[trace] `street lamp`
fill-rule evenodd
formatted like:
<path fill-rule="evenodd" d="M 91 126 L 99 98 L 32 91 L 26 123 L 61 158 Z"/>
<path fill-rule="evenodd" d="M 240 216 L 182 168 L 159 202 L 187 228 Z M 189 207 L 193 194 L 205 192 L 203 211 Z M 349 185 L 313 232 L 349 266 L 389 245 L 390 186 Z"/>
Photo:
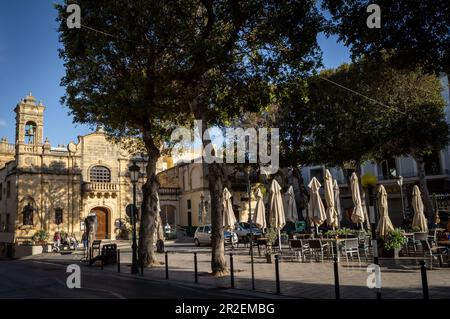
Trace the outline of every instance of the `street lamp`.
<path fill-rule="evenodd" d="M 406 214 L 404 204 L 403 192 L 402 188 L 403 184 L 403 176 L 399 176 L 397 182 L 400 188 L 401 199 L 402 209 L 403 219 L 406 220 Z"/>
<path fill-rule="evenodd" d="M 369 197 L 369 211 L 371 226 L 372 240 L 373 258 L 373 262 L 375 265 L 379 265 L 378 256 L 378 244 L 376 234 L 377 212 L 377 202 L 376 195 L 374 191 L 374 187 L 376 186 L 377 182 L 377 178 L 373 174 L 367 173 L 362 177 L 362 185 L 368 189 Z M 377 294 L 377 299 L 381 299 L 381 292 L 377 289 L 376 296 Z"/>
<path fill-rule="evenodd" d="M 131 181 L 133 185 L 133 203 L 132 214 L 131 214 L 133 230 L 132 239 L 132 261 L 131 274 L 138 274 L 139 272 L 137 253 L 136 230 L 136 185 L 139 180 L 140 171 L 140 167 L 133 161 L 133 165 L 129 167 L 130 177 Z"/>
<path fill-rule="evenodd" d="M 246 169 L 248 179 L 248 183 L 247 188 L 249 200 L 249 208 L 248 221 L 250 229 L 250 245 L 251 265 L 252 286 L 253 291 L 254 289 L 255 291 L 254 269 L 254 264 L 253 243 L 253 233 L 251 207 L 251 187 L 250 174 L 251 168 L 249 165 Z"/>
<path fill-rule="evenodd" d="M 204 212 L 205 214 L 204 207 L 204 200 L 205 198 L 203 192 L 200 196 L 200 207 L 201 223 L 204 224 L 205 224 L 205 219 Z"/>

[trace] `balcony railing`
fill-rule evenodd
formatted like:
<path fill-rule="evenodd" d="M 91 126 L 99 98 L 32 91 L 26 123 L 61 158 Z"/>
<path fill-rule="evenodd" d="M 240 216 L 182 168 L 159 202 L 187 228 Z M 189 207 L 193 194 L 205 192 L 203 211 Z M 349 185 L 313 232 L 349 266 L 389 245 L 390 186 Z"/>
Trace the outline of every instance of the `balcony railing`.
<path fill-rule="evenodd" d="M 86 192 L 118 192 L 119 190 L 119 185 L 115 183 L 92 183 L 88 182 L 83 184 L 83 190 Z"/>
<path fill-rule="evenodd" d="M 178 197 L 181 193 L 179 188 L 170 188 L 166 187 L 164 188 L 159 188 L 159 189 L 158 193 L 160 197 L 166 196 L 167 197 Z"/>

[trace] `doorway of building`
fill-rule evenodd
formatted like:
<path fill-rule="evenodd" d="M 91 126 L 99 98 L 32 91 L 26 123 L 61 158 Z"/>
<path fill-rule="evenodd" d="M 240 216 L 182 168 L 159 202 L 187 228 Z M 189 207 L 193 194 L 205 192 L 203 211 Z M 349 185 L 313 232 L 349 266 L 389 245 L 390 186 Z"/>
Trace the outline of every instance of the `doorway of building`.
<path fill-rule="evenodd" d="M 109 237 L 109 222 L 108 210 L 105 208 L 101 207 L 97 207 L 93 209 L 92 208 L 91 213 L 95 213 L 97 217 L 97 229 L 96 238 L 101 240 L 102 239 L 108 239 Z"/>

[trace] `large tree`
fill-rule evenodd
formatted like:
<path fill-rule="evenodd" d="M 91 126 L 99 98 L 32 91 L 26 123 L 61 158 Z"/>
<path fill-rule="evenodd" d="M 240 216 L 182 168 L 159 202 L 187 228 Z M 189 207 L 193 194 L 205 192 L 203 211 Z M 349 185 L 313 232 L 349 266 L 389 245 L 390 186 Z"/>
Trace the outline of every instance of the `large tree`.
<path fill-rule="evenodd" d="M 66 72 L 63 82 L 67 92 L 64 101 L 71 109 L 77 121 L 87 123 L 103 123 L 110 134 L 121 136 L 138 136 L 143 140 L 149 159 L 142 211 L 140 245 L 147 264 L 153 262 L 152 245 L 156 208 L 157 183 L 155 176 L 155 164 L 170 128 L 186 119 L 185 113 L 203 121 L 202 134 L 209 125 L 222 125 L 245 111 L 258 111 L 271 100 L 269 87 L 306 74 L 315 67 L 320 57 L 316 37 L 321 28 L 321 17 L 313 0 L 291 1 L 221 1 L 199 0 L 153 1 L 118 1 L 105 3 L 91 0 L 82 1 L 82 29 L 68 29 L 65 22 L 65 8 L 60 6 L 61 57 L 65 60 Z M 224 170 L 220 163 L 212 163 L 204 167 L 211 194 L 212 243 L 212 270 L 214 274 L 226 273 L 222 226 L 222 194 Z M 204 139 L 203 145 L 208 147 L 209 141 Z"/>
<path fill-rule="evenodd" d="M 155 262 L 153 242 L 157 217 L 157 200 L 158 184 L 156 176 L 156 163 L 172 130 L 188 118 L 188 114 L 171 88 L 172 82 L 170 75 L 177 60 L 173 48 L 172 31 L 167 27 L 175 18 L 172 11 L 176 10 L 159 1 L 116 1 L 101 2 L 93 0 L 79 1 L 82 11 L 82 29 L 69 29 L 66 23 L 68 16 L 65 5 L 57 5 L 60 37 L 62 45 L 59 56 L 63 59 L 66 72 L 61 84 L 66 88 L 66 93 L 62 100 L 70 109 L 76 122 L 102 125 L 111 136 L 121 139 L 131 138 L 141 140 L 148 158 L 146 173 L 147 178 L 143 187 L 143 198 L 140 224 L 139 247 L 146 265 L 151 265 Z M 66 4 L 75 2 L 67 0 Z M 183 28 L 184 33 L 190 31 Z"/>
<path fill-rule="evenodd" d="M 189 40 L 181 39 L 181 43 L 192 43 L 192 47 L 186 47 L 186 62 L 181 65 L 177 84 L 178 92 L 188 100 L 192 115 L 203 122 L 202 133 L 210 125 L 226 125 L 234 118 L 246 112 L 259 112 L 270 104 L 274 97 L 272 88 L 299 77 L 303 77 L 316 67 L 321 58 L 316 39 L 317 33 L 321 31 L 322 18 L 315 5 L 315 1 L 226 1 L 222 2 L 199 1 L 196 19 L 185 19 L 186 23 L 196 25 L 199 30 L 185 35 Z M 222 192 L 226 171 L 220 162 L 204 164 L 204 172 L 207 177 L 211 196 L 212 248 L 212 272 L 219 275 L 227 272 L 225 264 L 222 225 Z M 202 142 L 206 148 L 209 144 L 209 139 Z"/>
<path fill-rule="evenodd" d="M 356 59 L 362 56 L 379 59 L 383 56 L 382 52 L 387 50 L 392 54 L 391 61 L 394 65 L 413 69 L 417 66 L 425 67 L 425 71 L 437 73 L 443 71 L 450 74 L 450 6 L 447 0 L 434 0 L 430 1 L 412 0 L 380 0 L 375 2 L 380 8 L 381 23 L 380 28 L 368 28 L 367 19 L 373 12 L 366 12 L 369 5 L 375 3 L 370 0 L 323 0 L 323 7 L 329 10 L 331 14 L 329 21 L 329 32 L 337 34 L 342 41 L 351 49 L 352 55 Z"/>

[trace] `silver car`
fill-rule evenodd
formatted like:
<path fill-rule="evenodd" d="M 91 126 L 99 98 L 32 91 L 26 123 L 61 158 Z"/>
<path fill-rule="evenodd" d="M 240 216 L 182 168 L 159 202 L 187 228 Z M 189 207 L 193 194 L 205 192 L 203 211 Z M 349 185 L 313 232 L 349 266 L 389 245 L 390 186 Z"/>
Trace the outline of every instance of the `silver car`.
<path fill-rule="evenodd" d="M 251 234 L 249 233 L 253 233 L 254 236 L 260 236 L 263 234 L 262 230 L 258 228 L 254 225 L 250 226 L 250 223 L 240 222 L 235 224 L 235 231 L 239 238 L 246 237 L 247 237 Z"/>
<path fill-rule="evenodd" d="M 196 246 L 205 245 L 211 245 L 211 225 L 205 225 L 203 226 L 199 226 L 195 232 L 194 237 L 194 242 Z M 225 244 L 230 244 L 235 245 L 238 241 L 238 237 L 235 232 L 229 231 L 224 231 L 224 234 Z"/>

